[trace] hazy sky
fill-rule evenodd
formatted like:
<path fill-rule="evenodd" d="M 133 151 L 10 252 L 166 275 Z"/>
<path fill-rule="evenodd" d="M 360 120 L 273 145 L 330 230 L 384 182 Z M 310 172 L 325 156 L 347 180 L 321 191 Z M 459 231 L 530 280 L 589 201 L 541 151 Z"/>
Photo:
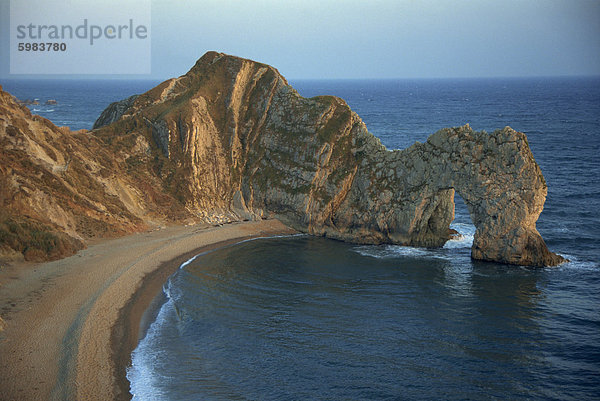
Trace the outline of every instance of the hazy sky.
<path fill-rule="evenodd" d="M 310 78 L 378 78 L 600 75 L 600 0 L 594 0 L 368 0 L 361 1 L 311 0 L 294 1 L 274 0 L 213 0 L 179 1 L 153 0 L 151 33 L 152 43 L 152 78 L 165 78 L 184 74 L 207 50 L 217 50 L 271 64 L 289 79 Z M 8 0 L 1 0 L 1 43 L 0 77 L 8 77 Z"/>

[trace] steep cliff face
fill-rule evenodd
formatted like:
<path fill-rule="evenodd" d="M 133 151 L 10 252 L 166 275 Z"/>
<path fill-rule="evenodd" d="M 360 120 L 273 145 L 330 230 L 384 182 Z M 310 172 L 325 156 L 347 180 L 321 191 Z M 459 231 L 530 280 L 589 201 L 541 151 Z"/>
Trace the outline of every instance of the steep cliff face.
<path fill-rule="evenodd" d="M 490 134 L 472 131 L 468 126 L 443 130 L 433 135 L 423 144 L 418 143 L 403 151 L 389 151 L 367 130 L 364 124 L 342 99 L 327 96 L 303 99 L 273 67 L 248 60 L 209 51 L 185 76 L 169 80 L 110 113 L 111 118 L 98 122 L 98 127 L 111 120 L 117 121 L 92 133 L 110 147 L 117 143 L 128 144 L 133 151 L 140 143 L 150 144 L 146 152 L 129 151 L 126 161 L 140 172 L 149 167 L 162 182 L 164 190 L 197 219 L 219 221 L 275 217 L 301 231 L 359 243 L 389 243 L 420 246 L 441 246 L 448 238 L 448 230 L 454 214 L 454 191 L 458 191 L 465 201 L 477 230 L 472 250 L 472 258 L 516 264 L 537 266 L 556 265 L 564 259 L 550 252 L 534 226 L 543 208 L 547 190 L 542 174 L 531 153 L 525 135 L 508 128 Z"/>
<path fill-rule="evenodd" d="M 169 221 L 184 221 L 190 217 L 182 204 L 166 194 L 162 187 L 162 181 L 153 174 L 151 168 L 139 173 L 126 162 L 130 154 L 149 152 L 150 145 L 141 139 L 124 152 L 120 144 L 124 137 L 111 146 L 86 132 L 72 132 L 65 128 L 59 128 L 44 118 L 31 114 L 27 108 L 16 103 L 14 99 L 0 88 L 0 259 L 24 259 L 36 261 L 61 258 L 72 254 L 85 246 L 86 239 L 117 236 L 140 230 Z"/>

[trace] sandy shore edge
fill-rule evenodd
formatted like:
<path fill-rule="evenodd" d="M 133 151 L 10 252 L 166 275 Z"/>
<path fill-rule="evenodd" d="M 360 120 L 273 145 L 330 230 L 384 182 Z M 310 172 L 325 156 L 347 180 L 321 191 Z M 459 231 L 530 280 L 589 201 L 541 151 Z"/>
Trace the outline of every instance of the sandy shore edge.
<path fill-rule="evenodd" d="M 141 318 L 155 296 L 160 293 L 163 283 L 183 262 L 198 253 L 251 238 L 295 233 L 277 220 L 234 223 L 218 227 L 196 226 L 183 227 L 179 226 L 99 242 L 74 256 L 54 262 L 5 267 L 0 270 L 0 313 L 5 319 L 5 330 L 0 333 L 0 400 L 30 400 L 37 399 L 60 400 L 91 400 L 130 399 L 129 384 L 125 376 L 126 368 L 130 363 L 130 354 L 137 343 Z"/>
<path fill-rule="evenodd" d="M 131 400 L 130 384 L 126 377 L 127 369 L 131 364 L 131 353 L 136 347 L 140 338 L 141 321 L 148 309 L 161 293 L 164 284 L 170 276 L 176 272 L 182 264 L 197 255 L 228 246 L 237 244 L 245 240 L 257 237 L 256 235 L 252 235 L 223 241 L 208 245 L 186 253 L 166 262 L 161 263 L 158 268 L 144 277 L 139 287 L 119 312 L 118 318 L 112 328 L 110 341 L 113 366 L 115 370 L 115 387 L 114 392 L 116 400 Z M 285 234 L 282 232 L 276 232 L 272 234 Z"/>

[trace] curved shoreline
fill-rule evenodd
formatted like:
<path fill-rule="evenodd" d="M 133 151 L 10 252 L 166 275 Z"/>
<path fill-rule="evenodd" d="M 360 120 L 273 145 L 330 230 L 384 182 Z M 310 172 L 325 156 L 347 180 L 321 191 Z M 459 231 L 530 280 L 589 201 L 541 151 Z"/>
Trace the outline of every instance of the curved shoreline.
<path fill-rule="evenodd" d="M 124 374 L 130 362 L 130 353 L 137 344 L 140 321 L 144 312 L 161 288 L 167 277 L 183 262 L 196 254 L 245 239 L 295 232 L 274 219 L 252 222 L 234 223 L 219 227 L 201 226 L 177 226 L 99 242 L 69 258 L 47 263 L 14 265 L 0 269 L 0 311 L 6 322 L 5 330 L 0 333 L 0 351 L 3 361 L 0 367 L 0 400 L 25 400 L 40 399 L 59 400 L 72 399 L 91 400 L 130 399 L 129 384 Z"/>
<path fill-rule="evenodd" d="M 164 284 L 168 278 L 178 270 L 183 263 L 200 254 L 219 249 L 230 245 L 234 245 L 248 239 L 257 238 L 257 236 L 251 235 L 250 236 L 235 238 L 204 246 L 181 255 L 169 261 L 162 263 L 159 268 L 148 274 L 143 278 L 138 289 L 121 309 L 117 320 L 111 330 L 111 355 L 115 370 L 115 379 L 118 390 L 115 394 L 115 399 L 122 400 L 130 400 L 132 396 L 129 392 L 130 384 L 126 376 L 126 370 L 131 364 L 131 354 L 144 334 L 140 332 L 142 321 L 145 313 L 160 295 Z M 162 303 L 156 307 L 161 307 Z"/>

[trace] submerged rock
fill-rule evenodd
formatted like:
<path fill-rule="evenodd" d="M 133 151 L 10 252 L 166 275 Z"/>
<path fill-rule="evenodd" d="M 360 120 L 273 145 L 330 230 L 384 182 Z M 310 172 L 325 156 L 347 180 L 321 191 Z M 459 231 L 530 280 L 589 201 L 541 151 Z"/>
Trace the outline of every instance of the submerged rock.
<path fill-rule="evenodd" d="M 204 220 L 239 220 L 272 216 L 303 232 L 359 243 L 386 243 L 432 247 L 442 246 L 449 238 L 449 225 L 454 216 L 454 192 L 458 192 L 467 205 L 476 230 L 471 255 L 476 259 L 531 266 L 552 266 L 565 260 L 548 250 L 535 225 L 542 210 L 547 192 L 546 183 L 528 145 L 526 136 L 507 127 L 492 133 L 474 132 L 468 125 L 438 131 L 423 144 L 417 143 L 405 150 L 388 151 L 341 98 L 322 96 L 308 99 L 301 97 L 273 67 L 253 61 L 210 51 L 184 76 L 166 81 L 144 94 L 111 104 L 94 125 L 94 135 L 111 144 L 116 137 L 143 137 L 153 148 L 153 162 L 144 154 L 132 154 L 128 162 L 138 162 L 157 173 L 165 183 L 164 190 L 181 202 L 190 213 Z"/>

